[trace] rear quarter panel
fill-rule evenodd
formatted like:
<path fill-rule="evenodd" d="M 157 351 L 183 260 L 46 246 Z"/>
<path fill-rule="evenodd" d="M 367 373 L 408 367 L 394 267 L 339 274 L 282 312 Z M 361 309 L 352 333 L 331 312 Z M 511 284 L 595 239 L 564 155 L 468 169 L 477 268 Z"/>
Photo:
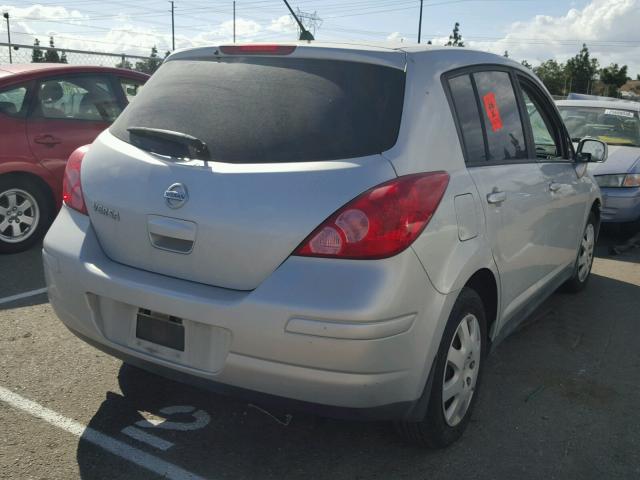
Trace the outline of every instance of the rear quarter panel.
<path fill-rule="evenodd" d="M 450 181 L 442 201 L 424 232 L 414 243 L 413 247 L 435 288 L 442 293 L 447 294 L 461 289 L 472 275 L 480 269 L 486 268 L 492 271 L 498 283 L 497 271 L 486 235 L 485 219 L 477 189 L 465 165 L 462 151 L 452 113 L 441 82 L 441 73 L 465 65 L 453 63 L 447 52 L 428 52 L 408 55 L 406 90 L 402 123 L 397 144 L 385 154 L 394 167 L 398 175 L 432 171 L 446 171 L 450 176 Z M 476 218 L 475 230 L 477 234 L 471 238 L 463 233 L 467 225 L 458 225 L 457 217 L 462 213 L 461 217 Z M 473 204 L 474 212 L 456 212 L 456 197 L 470 194 L 474 202 L 465 202 L 465 206 Z"/>

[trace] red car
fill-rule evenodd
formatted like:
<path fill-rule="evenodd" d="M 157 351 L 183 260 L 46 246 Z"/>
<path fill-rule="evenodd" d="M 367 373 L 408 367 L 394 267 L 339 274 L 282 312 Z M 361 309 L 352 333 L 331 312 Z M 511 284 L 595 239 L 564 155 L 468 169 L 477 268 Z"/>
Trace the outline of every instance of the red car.
<path fill-rule="evenodd" d="M 92 143 L 96 136 L 112 123 L 148 78 L 146 74 L 115 68 L 36 63 L 21 65 L 0 65 L 0 254 L 26 250 L 43 236 L 61 204 L 62 179 L 66 162 L 70 154 L 78 147 Z"/>

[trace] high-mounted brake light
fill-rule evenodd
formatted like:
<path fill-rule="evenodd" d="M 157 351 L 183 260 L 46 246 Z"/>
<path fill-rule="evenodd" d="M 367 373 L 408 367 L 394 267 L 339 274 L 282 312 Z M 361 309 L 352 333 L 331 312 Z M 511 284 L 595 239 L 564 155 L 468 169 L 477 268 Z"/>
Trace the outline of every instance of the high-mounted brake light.
<path fill-rule="evenodd" d="M 82 191 L 81 180 L 81 166 L 83 158 L 88 149 L 88 144 L 75 150 L 70 156 L 66 165 L 63 181 L 63 202 L 69 207 L 77 211 L 86 215 L 88 214 Z"/>
<path fill-rule="evenodd" d="M 397 254 L 409 247 L 425 228 L 435 212 L 443 196 L 449 181 L 449 175 L 445 172 L 431 172 L 431 173 L 407 175 L 379 185 L 363 193 L 345 205 L 332 215 L 309 235 L 295 251 L 293 255 L 304 256 L 355 259 L 377 259 L 386 258 Z"/>
<path fill-rule="evenodd" d="M 251 44 L 249 45 L 232 45 L 220 46 L 219 48 L 221 52 L 227 55 L 288 55 L 294 52 L 297 46 L 293 45 L 258 44 Z"/>

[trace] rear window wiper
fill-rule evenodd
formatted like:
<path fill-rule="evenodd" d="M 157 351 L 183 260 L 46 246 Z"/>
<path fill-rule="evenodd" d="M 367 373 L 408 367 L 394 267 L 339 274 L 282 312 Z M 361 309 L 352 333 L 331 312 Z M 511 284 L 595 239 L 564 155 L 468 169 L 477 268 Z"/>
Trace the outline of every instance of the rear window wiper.
<path fill-rule="evenodd" d="M 128 132 L 136 136 L 146 138 L 153 141 L 142 144 L 137 144 L 140 148 L 160 154 L 189 158 L 189 159 L 210 160 L 210 152 L 205 142 L 191 135 L 175 131 L 155 128 L 134 126 L 127 128 Z M 162 148 L 162 142 L 168 142 L 174 146 L 177 144 L 186 147 L 177 152 L 175 148 Z M 160 145 L 158 143 L 152 140 L 160 140 Z"/>

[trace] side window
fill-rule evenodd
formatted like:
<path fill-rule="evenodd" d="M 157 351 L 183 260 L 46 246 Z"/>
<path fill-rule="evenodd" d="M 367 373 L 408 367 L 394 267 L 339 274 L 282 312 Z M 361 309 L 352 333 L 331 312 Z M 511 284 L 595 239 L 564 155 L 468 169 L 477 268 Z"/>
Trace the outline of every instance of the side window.
<path fill-rule="evenodd" d="M 25 106 L 25 100 L 27 92 L 27 86 L 13 86 L 8 89 L 0 91 L 0 113 L 14 117 L 22 116 L 21 115 Z"/>
<path fill-rule="evenodd" d="M 67 119 L 93 121 L 113 122 L 122 110 L 107 78 L 96 76 L 80 76 L 74 77 L 54 79 L 43 81 L 38 88 L 36 109 L 34 115 L 50 119 Z"/>
<path fill-rule="evenodd" d="M 480 163 L 486 161 L 486 156 L 484 139 L 479 109 L 470 76 L 468 75 L 462 75 L 449 79 L 448 83 L 464 145 L 466 152 L 466 159 L 467 163 Z"/>
<path fill-rule="evenodd" d="M 536 91 L 529 85 L 525 82 L 520 82 L 525 105 L 532 131 L 537 157 L 543 159 L 549 160 L 554 159 L 562 159 L 562 150 L 560 142 L 560 136 L 554 127 L 553 122 L 549 120 L 549 114 L 545 111 L 545 107 Z"/>
<path fill-rule="evenodd" d="M 141 88 L 143 83 L 137 80 L 126 78 L 120 77 L 119 80 L 124 93 L 129 103 L 131 102 L 133 98 L 137 95 Z"/>
<path fill-rule="evenodd" d="M 518 106 L 509 73 L 499 71 L 486 71 L 473 74 L 483 112 L 482 116 L 487 138 L 488 161 L 497 162 L 528 159 L 523 127 Z"/>

